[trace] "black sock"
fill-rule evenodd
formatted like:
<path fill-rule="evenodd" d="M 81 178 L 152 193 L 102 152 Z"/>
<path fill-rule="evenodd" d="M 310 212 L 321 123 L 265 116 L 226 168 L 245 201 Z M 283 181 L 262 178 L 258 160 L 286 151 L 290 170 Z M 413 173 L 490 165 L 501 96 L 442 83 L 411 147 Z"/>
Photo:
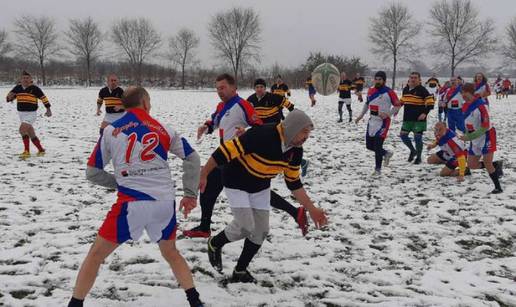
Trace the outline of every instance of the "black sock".
<path fill-rule="evenodd" d="M 480 163 L 480 167 L 478 168 L 482 169 L 485 168 L 484 162 L 482 160 Z"/>
<path fill-rule="evenodd" d="M 286 212 L 292 216 L 296 221 L 297 218 L 297 212 L 298 212 L 297 208 L 292 205 L 282 197 L 273 191 L 271 189 L 271 200 L 270 202 L 272 207 Z"/>
<path fill-rule="evenodd" d="M 401 134 L 401 138 L 403 143 L 408 147 L 411 152 L 411 153 L 415 151 L 416 151 L 408 134 Z"/>
<path fill-rule="evenodd" d="M 499 181 L 499 177 L 497 172 L 495 170 L 493 173 L 489 174 L 489 175 L 493 182 L 495 186 L 495 188 L 501 191 L 502 189 Z"/>
<path fill-rule="evenodd" d="M 73 297 L 72 297 L 69 302 L 68 307 L 83 307 L 83 304 L 84 300 L 77 299 Z"/>
<path fill-rule="evenodd" d="M 99 130 L 99 134 L 102 135 L 103 135 L 104 128 L 100 128 Z"/>
<path fill-rule="evenodd" d="M 230 241 L 225 234 L 225 232 L 224 230 L 220 232 L 215 236 L 211 239 L 211 246 L 217 249 L 223 248 L 222 247 L 226 244 L 230 242 Z"/>
<path fill-rule="evenodd" d="M 248 239 L 246 239 L 244 245 L 242 252 L 238 260 L 235 270 L 239 272 L 242 272 L 246 270 L 249 264 L 252 260 L 262 245 L 258 245 L 252 242 Z"/>
<path fill-rule="evenodd" d="M 187 298 L 188 301 L 191 307 L 198 307 L 198 306 L 203 303 L 200 301 L 199 294 L 196 289 L 197 288 L 192 288 L 185 290 L 185 291 Z"/>

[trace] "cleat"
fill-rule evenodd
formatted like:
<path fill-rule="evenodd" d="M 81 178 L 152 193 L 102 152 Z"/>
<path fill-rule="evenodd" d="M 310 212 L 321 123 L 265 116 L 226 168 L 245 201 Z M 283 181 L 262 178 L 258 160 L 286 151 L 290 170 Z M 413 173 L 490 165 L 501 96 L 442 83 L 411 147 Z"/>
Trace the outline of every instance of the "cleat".
<path fill-rule="evenodd" d="M 503 192 L 503 191 L 502 189 L 498 189 L 496 188 L 489 193 L 490 194 L 499 194 Z"/>
<path fill-rule="evenodd" d="M 306 235 L 308 232 L 308 221 L 306 213 L 306 209 L 303 207 L 299 207 L 297 210 L 297 216 L 296 221 L 298 225 L 298 226 L 301 230 L 303 236 L 307 236 Z"/>
<path fill-rule="evenodd" d="M 256 283 L 256 279 L 250 274 L 248 270 L 242 271 L 244 272 L 239 272 L 235 270 L 234 270 L 229 282 L 234 283 Z"/>
<path fill-rule="evenodd" d="M 380 177 L 381 175 L 381 170 L 379 169 L 375 169 L 375 170 L 372 175 L 374 177 Z"/>
<path fill-rule="evenodd" d="M 192 229 L 183 231 L 183 235 L 186 237 L 193 238 L 209 238 L 211 234 L 211 231 L 209 230 L 204 230 L 199 226 L 193 228 Z"/>
<path fill-rule="evenodd" d="M 392 159 L 393 153 L 392 151 L 386 151 L 386 152 L 384 156 L 384 164 L 385 166 L 389 166 L 390 161 L 391 157 Z"/>
<path fill-rule="evenodd" d="M 409 157 L 407 161 L 410 162 L 412 162 L 416 156 L 417 152 L 415 151 L 411 151 L 411 154 L 410 152 Z"/>
<path fill-rule="evenodd" d="M 467 176 L 471 175 L 471 171 L 470 168 L 467 167 L 465 171 L 465 176 Z"/>
<path fill-rule="evenodd" d="M 339 118 L 338 123 L 342 123 L 343 121 L 344 120 L 340 119 Z"/>
<path fill-rule="evenodd" d="M 22 159 L 26 159 L 31 157 L 31 155 L 29 151 L 25 151 L 23 152 L 18 156 Z"/>
<path fill-rule="evenodd" d="M 221 255 L 221 249 L 218 249 L 212 246 L 211 242 L 213 238 L 212 236 L 208 241 L 207 246 L 208 244 L 208 253 L 209 261 L 213 268 L 218 272 L 222 274 L 223 270 Z"/>
<path fill-rule="evenodd" d="M 37 157 L 41 157 L 44 156 L 46 152 L 45 151 L 45 150 L 41 151 L 38 151 L 37 155 L 36 153 Z"/>

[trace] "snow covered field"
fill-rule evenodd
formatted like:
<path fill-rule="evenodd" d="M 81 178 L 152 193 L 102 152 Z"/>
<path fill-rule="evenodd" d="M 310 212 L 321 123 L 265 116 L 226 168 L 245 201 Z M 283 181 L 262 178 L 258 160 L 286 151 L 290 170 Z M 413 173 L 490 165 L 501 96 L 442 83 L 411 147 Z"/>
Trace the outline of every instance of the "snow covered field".
<path fill-rule="evenodd" d="M 401 117 L 394 121 L 385 147 L 396 149 L 391 165 L 379 179 L 372 178 L 374 157 L 364 146 L 365 121 L 359 124 L 336 123 L 337 96 L 319 97 L 316 108 L 309 108 L 306 91 L 293 91 L 292 102 L 313 116 L 316 129 L 304 149 L 311 163 L 309 174 L 304 181 L 310 195 L 329 212 L 331 224 L 323 230 L 312 229 L 304 239 L 290 216 L 275 211 L 271 216 L 271 235 L 249 268 L 259 281 L 258 285 L 238 284 L 223 285 L 222 278 L 208 264 L 205 239 L 184 239 L 178 241 L 178 246 L 194 271 L 194 278 L 203 300 L 212 306 L 516 306 L 516 99 L 497 101 L 492 97 L 491 117 L 498 134 L 498 150 L 496 157 L 505 160 L 504 193 L 496 196 L 486 195 L 493 188 L 485 171 L 475 171 L 460 185 L 454 179 L 438 178 L 439 167 L 409 164 L 405 161 L 408 152 L 397 136 Z M 89 184 L 84 177 L 86 160 L 96 141 L 101 118 L 94 116 L 98 89 L 46 89 L 46 93 L 53 105 L 54 116 L 49 119 L 39 116 L 36 126 L 48 155 L 21 162 L 16 155 L 22 151 L 22 144 L 17 132 L 18 122 L 15 106 L 1 102 L 0 110 L 0 306 L 64 306 L 69 299 L 78 269 L 102 221 L 115 198 L 114 194 Z M 102 269 L 85 306 L 186 306 L 185 297 L 159 253 L 158 247 L 144 239 L 123 246 L 111 256 Z M 216 92 L 164 91 L 153 90 L 151 94 L 153 106 L 152 114 L 163 122 L 174 126 L 194 143 L 195 128 L 215 109 Z M 220 231 L 232 218 L 222 196 L 214 214 L 213 231 Z M 223 256 L 226 276 L 231 273 L 241 249 L 241 242 L 224 247 Z M 215 137 L 208 137 L 195 146 L 205 161 L 217 143 Z M 180 219 L 180 230 L 196 225 L 201 211 L 197 208 L 188 220 Z M 279 177 L 272 185 L 285 197 L 289 193 Z M 180 161 L 174 160 L 171 164 L 178 179 Z M 356 114 L 362 107 L 356 102 L 353 107 Z M 9 88 L 1 88 L 2 101 Z M 435 122 L 436 110 L 431 115 L 431 123 Z M 247 91 L 240 94 L 245 98 L 251 93 Z M 430 141 L 428 132 L 424 140 Z"/>

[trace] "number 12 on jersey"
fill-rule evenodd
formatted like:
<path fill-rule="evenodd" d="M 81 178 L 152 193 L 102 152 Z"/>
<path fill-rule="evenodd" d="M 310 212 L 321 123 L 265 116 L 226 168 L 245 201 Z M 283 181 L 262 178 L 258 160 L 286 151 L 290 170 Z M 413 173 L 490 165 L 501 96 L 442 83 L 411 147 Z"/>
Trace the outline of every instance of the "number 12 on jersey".
<path fill-rule="evenodd" d="M 141 161 L 146 162 L 153 160 L 156 156 L 154 150 L 159 144 L 159 137 L 157 133 L 153 132 L 145 133 L 141 139 L 142 148 L 139 153 L 139 157 Z M 134 150 L 138 137 L 137 133 L 133 132 L 128 137 L 128 143 L 126 151 L 125 159 L 126 163 L 130 164 L 130 160 Z"/>

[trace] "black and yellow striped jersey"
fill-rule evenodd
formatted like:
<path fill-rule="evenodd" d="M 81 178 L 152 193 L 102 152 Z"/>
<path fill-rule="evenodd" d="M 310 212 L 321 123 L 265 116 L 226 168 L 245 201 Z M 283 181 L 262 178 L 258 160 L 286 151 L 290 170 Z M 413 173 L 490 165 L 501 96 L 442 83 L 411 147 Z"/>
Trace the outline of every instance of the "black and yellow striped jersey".
<path fill-rule="evenodd" d="M 106 107 L 106 113 L 121 113 L 125 111 L 121 99 L 124 92 L 122 88 L 118 87 L 111 91 L 107 86 L 99 90 L 99 96 L 96 104 L 102 105 L 104 103 Z M 115 107 L 118 107 L 118 110 L 115 110 Z"/>
<path fill-rule="evenodd" d="M 47 97 L 45 96 L 43 92 L 39 87 L 35 85 L 31 85 L 26 88 L 19 84 L 14 87 L 10 92 L 15 94 L 17 103 L 17 111 L 36 111 L 38 107 L 38 99 L 41 100 L 45 107 L 49 108 L 50 104 Z"/>
<path fill-rule="evenodd" d="M 256 94 L 251 95 L 247 99 L 253 106 L 259 118 L 265 123 L 279 123 L 284 118 L 283 113 L 283 108 L 287 108 L 290 112 L 294 109 L 294 105 L 285 97 L 267 92 L 262 98 L 258 98 Z"/>
<path fill-rule="evenodd" d="M 282 84 L 273 84 L 271 88 L 271 93 L 276 94 L 282 96 L 291 96 L 291 93 L 288 87 L 285 83 L 280 83 Z"/>
<path fill-rule="evenodd" d="M 422 114 L 428 114 L 434 107 L 435 101 L 433 95 L 429 93 L 427 89 L 423 86 L 419 85 L 411 89 L 408 85 L 402 90 L 404 91 L 400 100 L 404 107 L 404 112 L 403 121 L 418 121 L 418 117 Z"/>
<path fill-rule="evenodd" d="M 437 78 L 433 77 L 429 78 L 426 82 L 426 84 L 431 88 L 437 88 L 435 87 L 439 88 L 440 86 L 439 80 Z"/>
<path fill-rule="evenodd" d="M 302 187 L 300 176 L 300 167 L 303 153 L 302 147 L 293 147 L 283 152 L 284 136 L 282 124 L 266 124 L 261 126 L 254 126 L 239 137 L 225 142 L 211 155 L 219 166 L 224 165 L 223 172 L 223 183 L 225 187 L 245 191 L 249 193 L 255 193 L 261 191 L 270 187 L 270 183 L 272 178 L 281 173 L 283 174 L 287 187 L 291 190 L 296 190 Z"/>
<path fill-rule="evenodd" d="M 365 84 L 365 79 L 362 77 L 355 77 L 353 80 L 353 85 L 356 91 L 358 92 L 362 92 Z"/>
<path fill-rule="evenodd" d="M 352 81 L 348 79 L 344 79 L 346 80 L 341 80 L 338 88 L 339 94 L 339 98 L 347 99 L 345 98 L 351 98 L 351 92 L 353 85 Z"/>

